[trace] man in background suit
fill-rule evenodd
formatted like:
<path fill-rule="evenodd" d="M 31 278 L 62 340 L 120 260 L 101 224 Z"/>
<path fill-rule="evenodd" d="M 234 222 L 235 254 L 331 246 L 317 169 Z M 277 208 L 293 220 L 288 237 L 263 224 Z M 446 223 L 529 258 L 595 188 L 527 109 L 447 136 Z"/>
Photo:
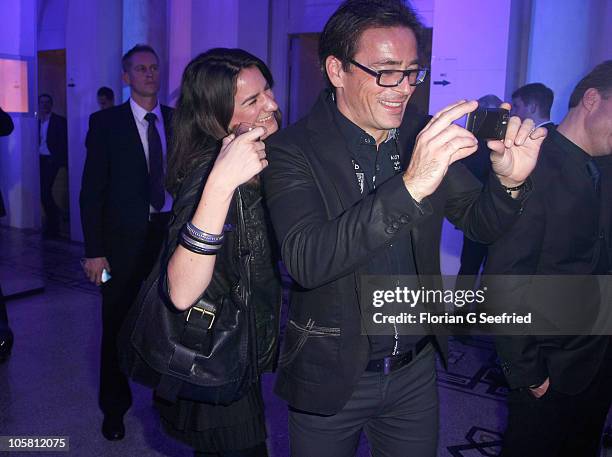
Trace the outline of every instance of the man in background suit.
<path fill-rule="evenodd" d="M 511 114 L 519 117 L 522 119 L 529 118 L 533 119 L 537 127 L 543 126 L 548 130 L 554 129 L 555 125 L 550 119 L 550 112 L 554 99 L 554 95 L 553 91 L 542 83 L 533 83 L 522 86 L 512 93 L 512 109 Z"/>
<path fill-rule="evenodd" d="M 10 355 L 13 343 L 13 334 L 9 326 L 5 300 L 0 287 L 0 363 L 3 363 Z M 7 136 L 13 131 L 14 125 L 10 116 L 0 108 L 0 136 Z M 4 217 L 6 215 L 1 192 L 0 193 L 0 217 Z"/>
<path fill-rule="evenodd" d="M 65 117 L 53 113 L 53 98 L 48 94 L 41 94 L 38 99 L 39 107 L 38 115 L 39 137 L 40 183 L 41 200 L 45 213 L 46 219 L 44 229 L 44 233 L 49 236 L 55 236 L 59 235 L 61 212 L 53 197 L 52 189 L 60 167 L 67 167 L 67 122 Z"/>
<path fill-rule="evenodd" d="M 521 216 L 507 233 L 489 248 L 486 274 L 559 276 L 554 284 L 536 288 L 532 277 L 527 281 L 510 277 L 499 280 L 504 287 L 502 294 L 518 290 L 521 295 L 510 298 L 515 303 L 527 302 L 534 313 L 555 309 L 550 315 L 563 316 L 571 314 L 568 323 L 573 324 L 588 315 L 589 305 L 599 305 L 599 289 L 595 275 L 606 275 L 611 268 L 607 248 L 610 238 L 610 184 L 593 159 L 612 155 L 612 59 L 599 65 L 576 86 L 570 98 L 568 113 L 556 129 L 551 131 L 543 144 L 536 168 L 532 174 L 534 186 L 532 195 Z M 496 342 L 503 370 L 511 390 L 508 399 L 509 416 L 502 457 L 597 457 L 604 422 L 612 399 L 612 347 L 609 336 L 584 336 L 498 336 Z M 573 287 L 579 281 L 589 287 Z M 560 327 L 563 333 L 568 327 Z"/>
<path fill-rule="evenodd" d="M 115 106 L 115 99 L 114 92 L 110 87 L 103 86 L 98 89 L 97 94 L 97 102 L 100 110 L 107 109 Z"/>
<path fill-rule="evenodd" d="M 159 60 L 154 50 L 148 45 L 137 45 L 122 57 L 123 81 L 130 86 L 131 98 L 124 104 L 91 114 L 87 139 L 87 157 L 83 174 L 80 203 L 85 245 L 84 270 L 91 281 L 101 286 L 103 327 L 99 403 L 104 416 L 102 433 L 109 440 L 121 440 L 125 434 L 123 416 L 131 405 L 131 394 L 127 378 L 120 372 L 117 355 L 116 341 L 119 330 L 144 278 L 148 275 L 159 252 L 172 205 L 172 199 L 163 187 L 172 109 L 160 104 L 157 97 L 160 85 Z M 103 278 L 104 269 L 113 276 L 106 283 Z"/>

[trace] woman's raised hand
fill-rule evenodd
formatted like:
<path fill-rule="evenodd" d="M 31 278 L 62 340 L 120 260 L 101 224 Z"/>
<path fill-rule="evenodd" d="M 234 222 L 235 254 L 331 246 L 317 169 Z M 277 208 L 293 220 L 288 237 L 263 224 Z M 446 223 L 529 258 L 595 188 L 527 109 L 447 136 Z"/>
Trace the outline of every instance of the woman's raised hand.
<path fill-rule="evenodd" d="M 231 134 L 223 139 L 221 149 L 211 173 L 211 179 L 214 176 L 215 181 L 224 186 L 228 192 L 232 192 L 240 185 L 248 181 L 262 171 L 268 164 L 266 159 L 265 144 L 259 139 L 266 134 L 266 128 L 259 126 L 239 136 Z"/>

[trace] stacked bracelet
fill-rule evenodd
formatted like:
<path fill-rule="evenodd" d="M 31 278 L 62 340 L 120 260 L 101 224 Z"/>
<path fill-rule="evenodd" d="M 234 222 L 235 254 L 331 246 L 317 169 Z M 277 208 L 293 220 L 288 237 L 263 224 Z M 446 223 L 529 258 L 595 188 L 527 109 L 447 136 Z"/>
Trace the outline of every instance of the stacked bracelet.
<path fill-rule="evenodd" d="M 219 235 L 210 234 L 206 232 L 201 230 L 194 225 L 190 222 L 187 222 L 184 227 L 184 231 L 188 232 L 188 235 L 198 241 L 216 245 L 217 244 L 222 244 L 224 239 L 224 232 Z"/>
<path fill-rule="evenodd" d="M 215 255 L 222 247 L 224 239 L 224 234 L 216 235 L 202 231 L 190 222 L 187 222 L 181 232 L 179 241 L 181 245 L 193 253 L 205 255 Z"/>

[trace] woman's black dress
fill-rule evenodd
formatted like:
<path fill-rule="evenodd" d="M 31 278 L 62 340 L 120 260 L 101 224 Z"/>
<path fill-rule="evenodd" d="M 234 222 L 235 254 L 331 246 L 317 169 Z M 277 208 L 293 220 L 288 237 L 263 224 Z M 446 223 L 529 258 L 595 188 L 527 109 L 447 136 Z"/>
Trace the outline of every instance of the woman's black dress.
<path fill-rule="evenodd" d="M 214 452 L 232 451 L 254 447 L 266 439 L 264 408 L 260 382 L 256 382 L 241 399 L 227 406 L 207 404 L 180 398 L 175 404 L 156 397 L 155 406 L 159 412 L 163 428 L 167 434 L 199 451 Z M 251 303 L 254 308 L 257 328 L 257 344 L 260 372 L 270 370 L 275 362 L 281 292 L 277 266 L 265 211 L 258 182 L 252 182 L 241 187 L 248 246 L 251 256 Z M 175 202 L 175 217 L 169 232 L 168 247 L 176 246 L 179 230 L 192 216 L 199 201 L 205 175 L 201 169 L 196 171 L 184 183 Z M 232 228 L 236 223 L 236 193 L 226 220 L 226 227 Z M 228 272 L 227 264 L 217 269 L 217 263 L 213 275 L 220 274 L 238 276 L 237 272 Z M 232 249 L 224 245 L 223 249 Z"/>

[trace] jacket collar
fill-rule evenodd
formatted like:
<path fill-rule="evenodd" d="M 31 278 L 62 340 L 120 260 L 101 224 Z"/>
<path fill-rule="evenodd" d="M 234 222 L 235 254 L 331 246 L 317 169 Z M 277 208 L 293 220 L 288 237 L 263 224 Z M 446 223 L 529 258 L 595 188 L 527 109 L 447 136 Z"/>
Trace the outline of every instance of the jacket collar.
<path fill-rule="evenodd" d="M 346 142 L 335 121 L 332 93 L 327 89 L 322 92 L 306 120 L 306 124 L 313 149 L 318 158 L 332 175 L 333 181 L 344 208 L 348 208 L 361 199 L 361 192 L 354 173 L 350 152 L 347 147 Z M 402 123 L 395 133 L 399 138 L 399 148 L 400 158 L 403 168 L 407 167 L 415 141 L 416 135 L 425 125 L 430 117 L 419 115 L 414 108 L 407 107 Z"/>
<path fill-rule="evenodd" d="M 313 150 L 319 159 L 332 176 L 332 182 L 336 189 L 344 208 L 348 208 L 361 198 L 361 192 L 355 176 L 351 156 L 344 139 L 334 120 L 331 91 L 323 90 L 307 119 L 307 127 Z"/>

